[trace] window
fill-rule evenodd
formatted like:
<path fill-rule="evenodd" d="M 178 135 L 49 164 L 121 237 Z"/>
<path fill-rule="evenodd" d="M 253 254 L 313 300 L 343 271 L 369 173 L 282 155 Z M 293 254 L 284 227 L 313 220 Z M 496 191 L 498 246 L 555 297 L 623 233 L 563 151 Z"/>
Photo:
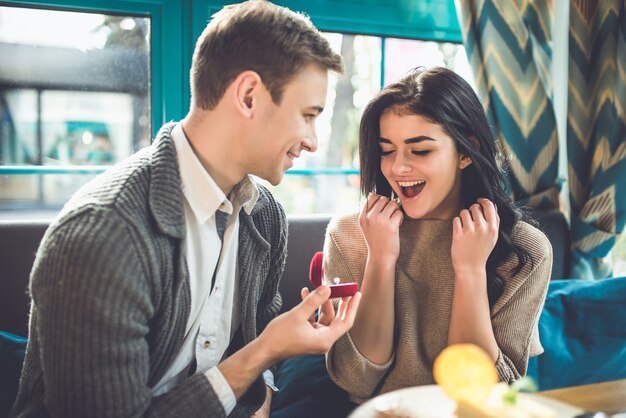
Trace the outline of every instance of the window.
<path fill-rule="evenodd" d="M 145 17 L 102 14 L 0 6 L 0 56 L 9 57 L 0 64 L 0 163 L 13 169 L 13 173 L 0 178 L 0 210 L 60 208 L 76 189 L 103 168 L 96 167 L 112 164 L 148 144 L 151 136 L 151 111 L 149 53 L 150 43 L 150 19 Z"/>

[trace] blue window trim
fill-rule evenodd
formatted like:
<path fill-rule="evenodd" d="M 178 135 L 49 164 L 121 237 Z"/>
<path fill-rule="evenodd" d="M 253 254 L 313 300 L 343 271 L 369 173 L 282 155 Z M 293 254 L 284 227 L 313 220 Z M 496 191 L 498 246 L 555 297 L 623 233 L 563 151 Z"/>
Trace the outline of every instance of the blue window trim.
<path fill-rule="evenodd" d="M 350 33 L 386 37 L 395 37 L 438 41 L 445 42 L 462 43 L 462 35 L 456 14 L 454 0 L 414 0 L 410 1 L 388 0 L 315 0 L 311 1 L 295 0 L 274 0 L 275 3 L 306 14 L 319 29 L 325 31 Z M 199 7 L 197 16 L 203 16 L 202 9 L 208 10 L 208 17 L 227 4 L 234 1 L 223 1 L 197 0 L 193 2 Z"/>

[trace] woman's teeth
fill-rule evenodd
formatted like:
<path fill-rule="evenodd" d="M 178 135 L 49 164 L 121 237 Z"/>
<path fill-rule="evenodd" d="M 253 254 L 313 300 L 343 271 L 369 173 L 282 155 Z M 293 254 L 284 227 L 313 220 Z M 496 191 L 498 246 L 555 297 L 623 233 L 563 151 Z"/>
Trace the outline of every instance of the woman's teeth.
<path fill-rule="evenodd" d="M 398 182 L 398 184 L 402 187 L 409 187 L 417 185 L 420 185 L 425 183 L 425 181 L 408 181 L 406 182 Z"/>

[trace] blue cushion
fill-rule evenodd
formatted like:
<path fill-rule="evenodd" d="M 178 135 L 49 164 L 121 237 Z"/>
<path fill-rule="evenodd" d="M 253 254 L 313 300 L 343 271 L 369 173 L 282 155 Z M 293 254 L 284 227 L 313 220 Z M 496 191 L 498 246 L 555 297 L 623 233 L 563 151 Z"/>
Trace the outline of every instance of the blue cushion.
<path fill-rule="evenodd" d="M 6 332 L 0 331 L 0 370 L 3 370 L 0 374 L 0 416 L 7 416 L 16 397 L 26 346 L 27 339 Z"/>
<path fill-rule="evenodd" d="M 626 378 L 626 277 L 592 281 L 571 279 L 555 281 L 550 283 L 545 305 L 540 317 L 539 326 L 540 339 L 545 350 L 543 354 L 530 360 L 528 374 L 536 380 L 541 390 Z"/>
<path fill-rule="evenodd" d="M 274 418 L 290 418 L 294 417 L 303 418 L 313 417 L 344 418 L 357 406 L 349 401 L 348 394 L 333 383 L 327 372 L 323 355 L 316 356 L 304 356 L 286 360 L 280 365 L 276 385 L 280 392 L 273 394 L 270 416 Z"/>

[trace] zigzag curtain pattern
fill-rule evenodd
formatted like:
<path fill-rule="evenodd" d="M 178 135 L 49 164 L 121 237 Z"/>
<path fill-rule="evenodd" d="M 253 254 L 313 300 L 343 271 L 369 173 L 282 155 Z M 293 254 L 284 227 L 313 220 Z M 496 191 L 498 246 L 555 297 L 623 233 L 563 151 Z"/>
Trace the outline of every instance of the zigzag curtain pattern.
<path fill-rule="evenodd" d="M 558 140 L 556 122 L 552 101 L 553 90 L 550 72 L 552 9 L 550 0 L 523 1 L 505 0 L 460 0 L 457 5 L 466 51 L 475 75 L 475 82 L 480 97 L 487 111 L 496 136 L 510 158 L 506 164 L 508 185 L 515 201 L 522 205 L 545 208 L 557 207 L 560 187 L 558 175 Z"/>
<path fill-rule="evenodd" d="M 570 0 L 567 147 L 572 244 L 571 277 L 591 279 L 609 277 L 612 273 L 610 264 L 604 263 L 626 223 L 626 0 Z M 537 207 L 558 207 L 558 140 L 552 99 L 553 93 L 550 71 L 553 11 L 553 0 L 458 0 L 457 5 L 467 53 L 474 71 L 479 94 L 511 159 L 509 176 L 514 199 L 521 204 Z"/>
<path fill-rule="evenodd" d="M 572 277 L 591 278 L 607 277 L 611 275 L 611 265 L 603 262 L 626 223 L 626 0 L 572 0 L 570 8 L 569 47 L 569 71 L 567 128 L 572 241 Z"/>

